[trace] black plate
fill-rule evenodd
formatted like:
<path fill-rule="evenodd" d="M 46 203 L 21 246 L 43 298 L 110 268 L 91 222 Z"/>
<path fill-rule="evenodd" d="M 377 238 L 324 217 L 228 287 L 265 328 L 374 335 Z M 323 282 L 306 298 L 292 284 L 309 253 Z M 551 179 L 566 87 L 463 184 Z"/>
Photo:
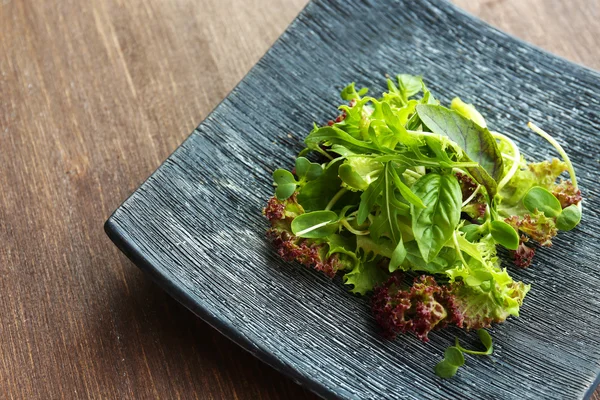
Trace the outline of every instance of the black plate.
<path fill-rule="evenodd" d="M 105 226 L 110 237 L 132 260 L 180 302 L 244 348 L 324 397 L 366 398 L 579 398 L 591 396 L 600 371 L 600 218 L 599 114 L 600 74 L 551 55 L 503 34 L 442 0 L 361 1 L 325 0 L 311 3 L 232 93 L 215 109 L 180 148 L 116 211 Z M 384 89 L 385 73 L 423 74 L 434 93 L 446 103 L 454 94 L 476 104 L 492 128 L 513 137 L 526 155 L 539 159 L 554 156 L 552 149 L 524 126 L 530 119 L 553 134 L 567 149 L 573 159 L 585 199 L 583 223 L 576 230 L 558 236 L 553 247 L 539 252 L 531 269 L 511 272 L 519 279 L 533 284 L 519 317 L 492 329 L 497 349 L 492 357 L 471 357 L 453 380 L 441 381 L 432 371 L 456 332 L 433 333 L 427 345 L 407 335 L 393 342 L 382 340 L 369 313 L 368 302 L 347 292 L 340 282 L 333 283 L 317 273 L 280 261 L 263 235 L 267 224 L 260 211 L 272 192 L 270 172 L 281 166 L 289 168 L 313 121 L 322 123 L 335 116 L 339 90 L 351 80 L 377 93 Z"/>

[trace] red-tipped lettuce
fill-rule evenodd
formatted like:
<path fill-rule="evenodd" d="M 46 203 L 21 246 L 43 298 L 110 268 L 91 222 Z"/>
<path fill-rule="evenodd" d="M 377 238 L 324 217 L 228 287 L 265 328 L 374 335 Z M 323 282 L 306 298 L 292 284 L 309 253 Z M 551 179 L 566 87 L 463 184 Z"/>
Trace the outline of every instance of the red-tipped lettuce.
<path fill-rule="evenodd" d="M 415 279 L 411 287 L 407 289 L 402 290 L 402 281 L 398 275 L 393 275 L 385 284 L 375 289 L 372 300 L 372 310 L 376 320 L 379 324 L 387 337 L 393 338 L 400 333 L 412 332 L 421 340 L 425 342 L 429 341 L 428 334 L 431 330 L 444 327 L 451 323 L 462 327 L 463 316 L 456 305 L 453 297 L 446 287 L 439 286 L 433 277 L 424 275 Z"/>

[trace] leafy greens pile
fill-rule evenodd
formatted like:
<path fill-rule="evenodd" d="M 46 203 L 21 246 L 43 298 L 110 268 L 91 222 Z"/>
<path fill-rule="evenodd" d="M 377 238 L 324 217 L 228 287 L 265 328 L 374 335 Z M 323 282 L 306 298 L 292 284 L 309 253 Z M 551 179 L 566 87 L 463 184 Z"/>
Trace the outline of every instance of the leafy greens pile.
<path fill-rule="evenodd" d="M 467 330 L 485 328 L 504 321 L 508 316 L 516 316 L 530 285 L 512 279 L 506 268 L 500 268 L 496 245 L 510 249 L 517 267 L 529 267 L 536 246 L 550 246 L 552 238 L 561 230 L 569 231 L 579 223 L 581 216 L 581 196 L 571 162 L 561 146 L 544 131 L 530 123 L 530 128 L 550 142 L 562 158 L 533 163 L 526 162 L 515 143 L 505 135 L 488 130 L 485 119 L 473 106 L 455 98 L 449 108 L 440 105 L 418 76 L 398 75 L 396 83 L 388 79 L 388 90 L 379 99 L 366 96 L 367 89 L 356 90 L 354 83 L 344 89 L 340 96 L 349 103 L 339 107 L 341 114 L 324 126 L 315 126 L 305 140 L 306 147 L 296 160 L 293 172 L 278 168 L 273 174 L 276 190 L 263 212 L 272 224 L 268 232 L 281 256 L 319 270 L 332 277 L 340 271 L 353 293 L 363 294 L 372 291 L 372 311 L 387 337 L 410 331 L 425 342 L 431 330 L 453 325 Z M 451 349 L 439 368 L 447 375 L 459 366 L 461 347 Z M 315 163 L 303 156 L 310 152 L 316 153 Z M 563 172 L 568 172 L 570 180 L 558 179 Z"/>

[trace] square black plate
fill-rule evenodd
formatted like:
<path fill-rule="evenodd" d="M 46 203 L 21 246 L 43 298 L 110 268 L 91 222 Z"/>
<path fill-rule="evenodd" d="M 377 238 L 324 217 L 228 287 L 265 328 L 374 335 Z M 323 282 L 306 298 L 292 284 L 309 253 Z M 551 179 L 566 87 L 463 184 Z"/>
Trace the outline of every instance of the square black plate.
<path fill-rule="evenodd" d="M 266 55 L 185 142 L 109 219 L 105 228 L 112 240 L 141 268 L 184 305 L 247 350 L 324 397 L 366 398 L 582 398 L 591 395 L 600 371 L 600 234 L 599 113 L 600 75 L 511 38 L 441 0 L 376 0 L 364 1 L 322 0 L 310 3 Z M 270 172 L 281 165 L 289 168 L 314 120 L 322 124 L 336 114 L 339 90 L 351 80 L 380 93 L 386 72 L 422 74 L 436 95 L 447 103 L 454 94 L 476 104 L 492 128 L 511 136 L 527 155 L 540 159 L 554 155 L 552 149 L 524 126 L 529 119 L 551 132 L 567 149 L 573 159 L 585 200 L 583 223 L 574 231 L 558 236 L 553 247 L 539 252 L 532 268 L 512 273 L 532 286 L 519 319 L 512 319 L 492 329 L 497 349 L 492 357 L 472 358 L 453 380 L 443 382 L 431 371 L 453 339 L 454 332 L 434 333 L 426 345 L 407 335 L 391 342 L 382 339 L 369 313 L 368 300 L 354 296 L 317 273 L 278 259 L 264 235 L 267 224 L 260 212 L 272 192 Z"/>

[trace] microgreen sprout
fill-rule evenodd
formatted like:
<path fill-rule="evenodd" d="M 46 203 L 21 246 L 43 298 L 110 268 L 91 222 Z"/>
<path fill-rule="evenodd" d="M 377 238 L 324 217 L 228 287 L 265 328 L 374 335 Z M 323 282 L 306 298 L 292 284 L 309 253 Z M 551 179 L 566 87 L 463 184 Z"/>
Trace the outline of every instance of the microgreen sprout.
<path fill-rule="evenodd" d="M 465 364 L 464 354 L 477 355 L 491 355 L 493 352 L 493 348 L 492 339 L 488 332 L 480 328 L 477 332 L 480 340 L 484 346 L 486 350 L 482 351 L 466 349 L 461 346 L 460 345 L 458 337 L 455 338 L 455 345 L 447 348 L 445 352 L 444 359 L 439 362 L 435 367 L 435 372 L 440 378 L 448 379 L 452 377 L 457 373 L 458 369 Z"/>
<path fill-rule="evenodd" d="M 464 365 L 465 361 L 463 353 L 458 347 L 452 347 L 454 346 L 446 348 L 444 355 L 444 359 L 437 364 L 434 369 L 436 374 L 441 378 L 448 379 L 454 376 L 457 372 L 460 367 Z"/>

